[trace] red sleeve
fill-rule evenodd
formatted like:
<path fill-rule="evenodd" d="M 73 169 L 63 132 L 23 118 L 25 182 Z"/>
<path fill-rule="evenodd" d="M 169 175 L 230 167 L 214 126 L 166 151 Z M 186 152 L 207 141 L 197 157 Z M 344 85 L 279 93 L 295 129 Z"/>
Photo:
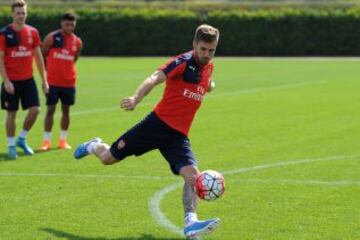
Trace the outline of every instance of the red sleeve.
<path fill-rule="evenodd" d="M 210 85 L 212 80 L 212 76 L 214 68 L 214 64 L 212 62 L 211 65 L 209 67 L 208 78 L 208 82 L 207 86 L 206 91 L 209 92 Z"/>
<path fill-rule="evenodd" d="M 81 51 L 82 47 L 83 47 L 83 43 L 81 39 L 82 38 L 77 38 L 77 42 L 78 52 Z"/>
<path fill-rule="evenodd" d="M 214 69 L 214 65 L 212 62 L 210 69 L 209 76 L 210 80 L 211 80 Z"/>
<path fill-rule="evenodd" d="M 78 47 L 82 47 L 83 44 L 81 38 L 78 38 Z"/>
<path fill-rule="evenodd" d="M 35 28 L 32 32 L 34 42 L 33 43 L 33 49 L 40 46 L 41 45 L 41 41 L 39 33 Z"/>
<path fill-rule="evenodd" d="M 2 35 L 0 35 L 0 51 L 4 51 L 5 53 L 5 48 L 6 46 L 5 41 L 5 37 Z"/>
<path fill-rule="evenodd" d="M 171 79 L 176 77 L 177 76 L 181 75 L 184 71 L 186 66 L 186 62 L 179 58 L 174 58 L 165 64 L 160 67 L 159 70 L 163 71 L 167 77 L 167 79 Z"/>

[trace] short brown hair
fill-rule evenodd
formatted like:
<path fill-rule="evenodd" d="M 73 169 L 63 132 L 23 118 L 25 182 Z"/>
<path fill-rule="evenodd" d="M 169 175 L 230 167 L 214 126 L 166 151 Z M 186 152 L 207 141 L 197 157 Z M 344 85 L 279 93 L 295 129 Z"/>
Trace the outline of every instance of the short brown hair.
<path fill-rule="evenodd" d="M 219 37 L 219 30 L 214 27 L 211 26 L 206 24 L 201 24 L 203 25 L 198 26 L 195 32 L 194 39 L 194 41 L 201 41 L 210 43 L 216 41 L 218 41 Z"/>
<path fill-rule="evenodd" d="M 60 21 L 67 20 L 72 21 L 76 21 L 76 17 L 77 18 L 76 14 L 68 12 L 68 13 L 63 14 L 60 18 Z"/>
<path fill-rule="evenodd" d="M 15 0 L 11 5 L 11 9 L 13 12 L 15 8 L 18 7 L 26 7 L 27 5 L 25 1 L 23 0 Z"/>

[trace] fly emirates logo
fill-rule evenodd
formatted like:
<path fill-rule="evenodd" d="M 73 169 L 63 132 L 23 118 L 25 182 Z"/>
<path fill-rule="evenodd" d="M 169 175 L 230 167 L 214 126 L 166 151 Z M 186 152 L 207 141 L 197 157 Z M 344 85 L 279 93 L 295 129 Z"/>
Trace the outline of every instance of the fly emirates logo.
<path fill-rule="evenodd" d="M 186 88 L 184 90 L 183 95 L 184 97 L 192 99 L 196 101 L 200 101 L 200 103 L 203 99 L 204 94 L 205 96 L 205 90 L 202 86 L 198 86 L 197 88 L 197 92 L 193 92 L 190 90 Z"/>
<path fill-rule="evenodd" d="M 27 48 L 23 46 L 19 46 L 18 51 L 12 51 L 11 53 L 11 57 L 14 58 L 28 57 L 32 55 L 32 51 L 28 50 Z"/>
<path fill-rule="evenodd" d="M 55 59 L 59 59 L 69 61 L 74 61 L 74 56 L 70 55 L 70 52 L 68 50 L 64 49 L 62 49 L 61 53 L 58 52 L 54 52 L 54 57 Z"/>

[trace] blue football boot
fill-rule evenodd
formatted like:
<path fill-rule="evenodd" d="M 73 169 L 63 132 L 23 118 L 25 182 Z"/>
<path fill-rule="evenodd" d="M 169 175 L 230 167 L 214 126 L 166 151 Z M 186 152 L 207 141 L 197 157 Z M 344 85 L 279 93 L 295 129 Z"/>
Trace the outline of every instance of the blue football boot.
<path fill-rule="evenodd" d="M 16 146 L 20 147 L 24 152 L 27 155 L 33 155 L 34 153 L 33 149 L 31 148 L 30 147 L 27 143 L 26 139 L 19 137 L 18 137 L 16 142 Z"/>
<path fill-rule="evenodd" d="M 81 144 L 78 146 L 74 153 L 74 158 L 79 159 L 80 159 L 88 155 L 90 153 L 87 150 L 88 146 L 92 143 L 94 142 L 98 142 L 99 143 L 103 141 L 98 137 L 91 140 Z"/>
<path fill-rule="evenodd" d="M 16 147 L 14 146 L 9 146 L 9 150 L 8 153 L 9 159 L 14 160 L 18 157 L 16 150 Z"/>
<path fill-rule="evenodd" d="M 188 239 L 194 240 L 197 239 L 201 239 L 201 236 L 205 234 L 207 234 L 211 232 L 217 228 L 220 222 L 220 220 L 219 218 L 215 218 L 213 219 L 202 221 L 197 221 L 188 226 L 184 228 L 184 234 L 187 240 Z"/>

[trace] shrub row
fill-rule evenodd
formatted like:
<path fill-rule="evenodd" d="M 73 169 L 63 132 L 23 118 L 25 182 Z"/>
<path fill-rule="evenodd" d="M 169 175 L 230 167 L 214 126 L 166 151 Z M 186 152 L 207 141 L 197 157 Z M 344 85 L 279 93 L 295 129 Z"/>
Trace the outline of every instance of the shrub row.
<path fill-rule="evenodd" d="M 217 54 L 231 56 L 241 55 L 248 56 L 264 56 L 321 55 L 358 55 L 360 51 L 360 9 L 354 8 L 338 10 L 334 9 L 285 9 L 248 11 L 246 10 L 198 12 L 200 11 L 161 9 L 163 10 L 145 9 L 79 9 L 75 10 L 80 17 L 77 28 L 77 34 L 83 39 L 85 47 L 83 54 L 88 55 L 106 55 L 113 56 L 124 55 L 128 56 L 147 55 L 172 55 L 189 49 L 196 26 L 202 23 L 209 23 L 219 28 L 221 33 L 221 39 Z M 58 27 L 58 19 L 63 10 L 57 8 L 53 9 L 30 9 L 28 23 L 38 28 L 42 36 Z M 8 9 L 0 8 L 0 25 L 4 26 L 11 20 Z"/>

